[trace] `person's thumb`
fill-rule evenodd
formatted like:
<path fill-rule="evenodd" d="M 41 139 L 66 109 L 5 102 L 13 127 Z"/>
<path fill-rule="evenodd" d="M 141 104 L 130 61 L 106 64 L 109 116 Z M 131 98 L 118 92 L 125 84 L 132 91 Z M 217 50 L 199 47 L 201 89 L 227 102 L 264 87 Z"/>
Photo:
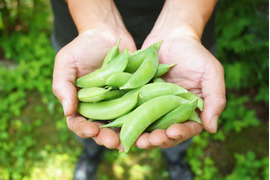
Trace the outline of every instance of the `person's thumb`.
<path fill-rule="evenodd" d="M 58 98 L 61 103 L 62 104 L 65 116 L 69 116 L 73 115 L 76 111 L 78 102 L 77 96 L 77 92 L 76 88 L 73 84 L 76 78 L 76 68 L 75 68 L 70 64 L 63 59 L 60 55 L 56 55 L 55 63 L 53 75 L 53 83 L 52 88 L 54 95 Z"/>
<path fill-rule="evenodd" d="M 221 114 L 225 107 L 226 103 L 225 91 L 224 72 L 223 67 L 218 63 L 219 64 L 215 64 L 214 68 L 210 68 L 210 69 L 206 71 L 205 76 L 203 79 L 202 85 L 202 89 L 204 101 L 204 108 L 201 114 L 202 124 L 205 129 L 209 132 L 212 133 L 216 133 L 218 124 L 218 120 Z"/>
<path fill-rule="evenodd" d="M 73 115 L 76 111 L 77 106 L 78 102 L 77 97 L 77 92 L 75 87 L 73 84 L 73 83 L 67 81 L 63 82 L 60 82 L 57 81 L 53 82 L 53 92 L 57 98 L 58 98 L 62 105 L 65 116 L 69 116 Z"/>

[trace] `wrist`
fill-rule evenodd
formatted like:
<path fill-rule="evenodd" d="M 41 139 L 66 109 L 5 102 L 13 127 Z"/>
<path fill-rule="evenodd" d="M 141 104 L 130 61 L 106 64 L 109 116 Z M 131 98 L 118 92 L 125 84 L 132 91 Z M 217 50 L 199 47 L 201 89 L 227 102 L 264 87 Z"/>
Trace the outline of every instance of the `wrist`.
<path fill-rule="evenodd" d="M 179 36 L 188 36 L 198 40 L 200 40 L 202 36 L 204 28 L 207 22 L 211 15 L 216 3 L 216 0 L 201 1 L 189 0 L 166 0 L 163 8 L 154 26 L 153 31 L 159 32 L 163 32 L 167 34 L 171 33 L 172 34 L 176 34 Z"/>
<path fill-rule="evenodd" d="M 79 0 L 81 1 L 73 0 L 67 0 L 68 5 L 70 13 L 73 19 L 79 33 L 80 34 L 90 29 L 104 29 L 108 28 L 125 29 L 125 27 L 120 14 L 117 9 L 114 3 L 114 1 L 110 0 L 98 0 L 100 1 L 92 0 Z"/>

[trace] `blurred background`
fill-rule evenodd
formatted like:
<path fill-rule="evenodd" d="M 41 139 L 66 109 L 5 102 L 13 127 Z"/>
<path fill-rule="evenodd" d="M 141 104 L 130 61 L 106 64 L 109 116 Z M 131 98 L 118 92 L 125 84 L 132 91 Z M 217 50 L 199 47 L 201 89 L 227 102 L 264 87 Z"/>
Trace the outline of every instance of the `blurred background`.
<path fill-rule="evenodd" d="M 51 91 L 53 65 L 55 54 L 50 42 L 53 20 L 50 3 L 48 0 L 0 0 L 0 180 L 16 180 L 20 179 L 27 180 L 60 180 L 72 180 L 73 171 L 77 158 L 82 151 L 82 147 L 67 128 L 60 104 Z M 218 46 L 216 55 L 224 67 L 227 92 L 227 105 L 220 119 L 218 132 L 213 135 L 205 131 L 194 138 L 194 143 L 187 153 L 187 160 L 190 164 L 196 180 L 265 180 L 269 178 L 269 64 L 269 2 L 265 0 L 244 0 L 240 1 L 230 0 L 221 0 L 216 21 L 216 30 Z M 144 150 L 133 148 L 130 153 L 126 154 L 113 150 L 107 150 L 98 171 L 98 180 L 138 180 L 142 179 L 151 180 L 168 180 L 168 173 L 161 154 L 160 149 Z"/>

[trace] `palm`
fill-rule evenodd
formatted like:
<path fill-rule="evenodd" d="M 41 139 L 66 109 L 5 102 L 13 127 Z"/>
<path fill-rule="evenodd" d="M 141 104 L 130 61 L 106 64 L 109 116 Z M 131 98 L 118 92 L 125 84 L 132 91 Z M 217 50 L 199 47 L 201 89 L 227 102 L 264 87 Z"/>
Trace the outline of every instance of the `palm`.
<path fill-rule="evenodd" d="M 150 35 L 145 41 L 142 48 L 143 49 L 156 42 L 162 40 L 163 42 L 158 53 L 160 63 L 170 64 L 177 63 L 177 65 L 170 70 L 164 77 L 165 80 L 169 82 L 175 83 L 195 93 L 204 99 L 205 104 L 204 109 L 201 115 L 203 127 L 210 132 L 214 132 L 216 131 L 213 127 L 213 120 L 223 109 L 225 104 L 224 97 L 225 93 L 223 71 L 222 67 L 212 54 L 203 47 L 200 42 L 190 37 L 184 37 L 173 35 L 158 36 Z M 137 144 L 138 146 L 143 147 L 159 146 L 164 147 L 170 147 L 201 132 L 202 128 L 201 126 L 194 122 L 189 121 L 181 124 L 175 124 L 171 126 L 166 130 L 156 130 L 149 134 L 139 138 Z M 140 144 L 146 144 L 144 146 Z"/>
<path fill-rule="evenodd" d="M 159 51 L 159 57 L 160 63 L 170 64 L 177 63 L 177 65 L 172 68 L 164 77 L 165 80 L 169 82 L 175 83 L 201 96 L 202 94 L 202 81 L 205 74 L 205 70 L 208 63 L 207 62 L 214 58 L 208 53 L 206 53 L 207 51 L 200 43 L 193 39 L 174 38 L 172 39 L 164 40 Z M 147 39 L 145 43 L 149 44 L 157 40 L 151 39 Z"/>
<path fill-rule="evenodd" d="M 111 47 L 115 45 L 117 41 L 120 36 L 112 37 L 107 37 L 102 34 L 92 32 L 88 32 L 82 35 L 81 35 L 76 38 L 69 44 L 65 47 L 58 53 L 58 57 L 61 56 L 59 59 L 66 61 L 66 63 L 76 71 L 76 78 L 80 77 L 91 72 L 100 67 L 105 56 Z M 121 39 L 120 48 L 122 51 L 125 47 L 129 47 L 132 50 L 136 50 L 135 45 L 131 37 L 127 36 Z"/>

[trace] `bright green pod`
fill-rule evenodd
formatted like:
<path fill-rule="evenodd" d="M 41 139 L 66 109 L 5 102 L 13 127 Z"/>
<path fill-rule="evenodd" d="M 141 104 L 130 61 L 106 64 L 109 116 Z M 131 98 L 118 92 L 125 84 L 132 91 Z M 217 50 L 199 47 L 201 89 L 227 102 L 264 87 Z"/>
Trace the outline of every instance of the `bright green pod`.
<path fill-rule="evenodd" d="M 168 96 L 161 96 L 150 100 L 138 107 L 134 110 L 128 116 L 125 120 L 120 132 L 120 139 L 123 146 L 125 152 L 128 152 L 131 147 L 138 138 L 144 131 L 148 126 L 168 112 L 177 107 L 183 103 L 181 98 L 178 96 L 170 95 L 166 95 Z"/>
<path fill-rule="evenodd" d="M 107 127 L 111 127 L 115 128 L 122 127 L 123 124 L 125 120 L 132 111 L 124 115 L 119 117 L 108 124 L 107 124 L 100 126 L 102 128 Z"/>
<path fill-rule="evenodd" d="M 193 112 L 197 105 L 198 100 L 196 98 L 195 100 L 189 103 L 183 104 L 169 112 L 159 119 L 152 124 L 147 128 L 147 131 L 153 131 L 157 129 L 166 129 L 173 124 L 180 123 L 187 121 Z"/>
<path fill-rule="evenodd" d="M 197 112 L 194 110 L 189 118 L 189 120 L 191 120 L 197 122 L 201 124 L 202 123 L 200 118 Z"/>
<path fill-rule="evenodd" d="M 142 50 L 140 49 L 135 51 L 134 51 L 130 53 L 130 56 L 133 56 L 142 52 Z"/>
<path fill-rule="evenodd" d="M 149 48 L 146 54 L 146 56 L 142 64 L 126 83 L 124 86 L 120 87 L 120 89 L 132 89 L 140 87 L 144 85 L 150 81 L 154 76 L 157 70 L 158 66 L 158 57 L 157 53 L 154 48 Z"/>
<path fill-rule="evenodd" d="M 113 74 L 106 80 L 105 85 L 117 87 L 121 87 L 122 86 L 131 78 L 132 74 L 125 72 L 118 72 Z"/>
<path fill-rule="evenodd" d="M 107 65 L 108 64 L 119 55 L 119 46 L 121 39 L 121 37 L 120 37 L 116 45 L 112 47 L 105 57 L 103 61 L 103 63 L 101 67 L 103 67 Z"/>
<path fill-rule="evenodd" d="M 99 102 L 93 103 L 87 103 L 83 102 L 78 104 L 78 106 L 77 110 L 79 113 L 85 117 L 95 120 L 108 120 L 117 118 L 127 113 L 133 108 L 134 108 L 137 103 L 138 95 L 138 90 L 132 90 L 120 98 L 112 100 Z"/>
<path fill-rule="evenodd" d="M 154 78 L 153 81 L 153 83 L 164 83 L 165 81 L 161 78 Z"/>
<path fill-rule="evenodd" d="M 155 78 L 157 78 L 163 75 L 168 72 L 170 68 L 176 65 L 178 63 L 175 63 L 170 65 L 168 64 L 159 64 L 157 71 L 154 77 Z"/>
<path fill-rule="evenodd" d="M 107 91 L 105 94 L 105 98 L 102 100 L 111 100 L 122 97 L 123 95 L 127 93 L 127 91 L 121 90 L 109 90 L 111 91 Z"/>
<path fill-rule="evenodd" d="M 186 93 L 184 93 L 180 95 L 181 97 L 190 101 L 193 101 L 194 99 L 198 99 L 197 109 L 198 108 L 199 108 L 201 112 L 203 110 L 204 102 L 200 97 L 193 93 L 189 91 Z"/>
<path fill-rule="evenodd" d="M 126 67 L 128 60 L 128 50 L 126 49 L 110 63 L 106 66 L 79 78 L 75 81 L 76 86 L 83 88 L 90 87 L 100 87 L 105 85 L 106 79 L 116 72 L 123 72 Z"/>
<path fill-rule="evenodd" d="M 106 93 L 111 90 L 111 88 L 105 89 L 106 88 L 96 87 L 93 87 L 89 88 L 84 88 L 79 90 L 78 93 L 78 100 L 82 101 L 83 102 L 97 102 L 102 100 L 106 98 Z"/>
<path fill-rule="evenodd" d="M 140 66 L 143 62 L 144 60 L 147 56 L 148 51 L 150 48 L 154 48 L 154 49 L 157 53 L 161 45 L 162 41 L 160 41 L 152 45 L 146 49 L 142 51 L 143 50 L 139 50 L 134 52 L 130 54 L 127 66 L 125 70 L 125 72 L 134 73 Z"/>
<path fill-rule="evenodd" d="M 139 106 L 144 103 L 152 99 L 160 96 L 169 95 L 179 95 L 187 92 L 187 90 L 176 84 L 165 82 L 161 82 L 163 83 L 151 83 L 147 84 L 139 89 L 140 93 L 139 92 L 139 97 L 137 106 Z M 187 100 L 183 99 L 183 101 L 189 102 Z"/>

